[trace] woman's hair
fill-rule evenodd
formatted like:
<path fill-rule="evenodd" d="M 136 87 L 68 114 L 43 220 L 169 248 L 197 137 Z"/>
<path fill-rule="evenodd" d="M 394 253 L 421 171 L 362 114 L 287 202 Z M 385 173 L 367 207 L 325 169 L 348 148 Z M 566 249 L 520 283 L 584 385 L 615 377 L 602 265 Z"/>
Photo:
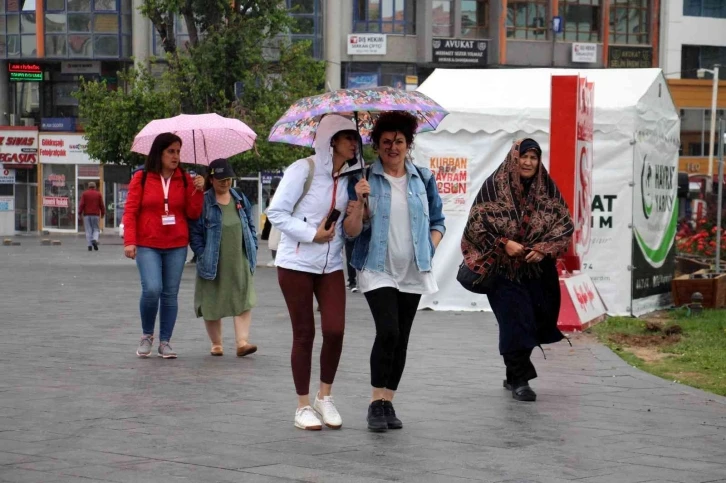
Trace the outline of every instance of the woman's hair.
<path fill-rule="evenodd" d="M 162 164 L 162 154 L 171 144 L 178 142 L 181 147 L 182 141 L 180 137 L 172 133 L 162 133 L 156 137 L 152 145 L 148 156 L 147 157 L 144 168 L 145 172 L 159 173 L 161 172 Z"/>
<path fill-rule="evenodd" d="M 375 122 L 371 134 L 371 139 L 374 149 L 378 149 L 380 139 L 383 133 L 388 132 L 401 132 L 404 136 L 408 145 L 411 146 L 413 143 L 414 135 L 418 126 L 418 119 L 413 115 L 405 111 L 388 111 L 381 114 Z"/>
<path fill-rule="evenodd" d="M 211 172 L 206 176 L 205 181 L 204 187 L 203 189 L 205 192 L 212 188 L 213 184 L 212 185 L 212 180 L 213 176 Z"/>

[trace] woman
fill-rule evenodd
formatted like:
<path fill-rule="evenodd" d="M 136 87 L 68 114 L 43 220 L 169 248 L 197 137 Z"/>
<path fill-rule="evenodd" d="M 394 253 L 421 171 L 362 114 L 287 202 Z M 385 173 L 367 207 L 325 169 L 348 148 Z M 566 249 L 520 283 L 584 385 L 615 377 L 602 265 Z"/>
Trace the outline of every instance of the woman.
<path fill-rule="evenodd" d="M 342 216 L 326 227 L 328 218 L 345 210 L 348 202 L 347 184 L 349 178 L 339 176 L 350 160 L 355 158 L 359 139 L 354 122 L 340 115 L 326 115 L 320 122 L 316 132 L 314 157 L 297 161 L 287 168 L 268 210 L 268 216 L 273 226 L 282 232 L 275 259 L 278 270 L 278 278 L 290 315 L 293 332 L 293 343 L 291 357 L 292 372 L 298 399 L 294 422 L 296 427 L 307 430 L 320 430 L 322 425 L 316 411 L 326 426 L 336 429 L 342 427 L 342 420 L 334 404 L 331 391 L 342 349 L 345 321 L 345 291 L 342 254 L 343 243 Z M 311 408 L 309 394 L 312 352 L 315 329 L 313 297 L 317 299 L 320 307 L 323 341 L 320 362 L 321 369 L 319 389 Z"/>
<path fill-rule="evenodd" d="M 126 257 L 135 259 L 140 275 L 142 290 L 140 309 L 143 334 L 137 350 L 138 357 L 147 357 L 151 355 L 156 316 L 160 312 L 160 323 L 158 356 L 167 359 L 177 357 L 177 353 L 171 348 L 170 342 L 178 311 L 178 291 L 186 259 L 189 239 L 187 219 L 196 220 L 202 211 L 204 178 L 198 175 L 194 180 L 180 168 L 181 139 L 171 132 L 158 135 L 152 145 L 143 170 L 135 173 L 130 184 L 123 219 L 125 229 L 124 238 L 124 252 Z"/>
<path fill-rule="evenodd" d="M 257 240 L 250 203 L 244 195 L 231 188 L 234 172 L 226 159 L 219 159 L 210 163 L 202 216 L 190 226 L 190 245 L 197 258 L 197 277 L 195 289 L 194 306 L 197 317 L 203 317 L 211 343 L 211 356 L 223 356 L 221 318 L 233 316 L 237 356 L 242 357 L 256 352 L 257 347 L 248 342 L 251 319 L 251 309 L 256 305 L 256 295 L 252 278 L 256 264 Z"/>
<path fill-rule="evenodd" d="M 505 389 L 511 390 L 513 398 L 519 401 L 536 401 L 536 395 L 529 385 L 529 380 L 538 377 L 530 358 L 533 348 L 541 345 L 561 341 L 564 337 L 557 327 L 560 303 L 560 293 L 556 262 L 557 256 L 568 248 L 573 232 L 573 225 L 568 208 L 557 187 L 541 163 L 542 151 L 537 142 L 531 139 L 524 139 L 514 143 L 505 161 L 484 183 L 471 210 L 461 243 L 465 264 L 471 270 L 489 280 L 491 288 L 487 294 L 500 328 L 499 349 L 506 367 Z"/>
<path fill-rule="evenodd" d="M 417 118 L 405 112 L 385 112 L 377 119 L 371 134 L 372 144 L 380 157 L 369 170 L 370 195 L 367 212 L 357 185 L 354 190 L 349 185 L 349 195 L 352 200 L 344 228 L 349 237 L 357 237 L 353 250 L 351 264 L 359 271 L 358 284 L 370 307 L 376 327 L 376 336 L 370 358 L 372 395 L 367 418 L 369 431 L 383 431 L 402 428 L 402 422 L 397 418 L 392 402 L 404 369 L 409 336 L 421 296 L 438 290 L 432 271 L 432 257 L 445 232 L 442 204 L 431 170 L 416 167 L 408 158 L 417 127 Z"/>

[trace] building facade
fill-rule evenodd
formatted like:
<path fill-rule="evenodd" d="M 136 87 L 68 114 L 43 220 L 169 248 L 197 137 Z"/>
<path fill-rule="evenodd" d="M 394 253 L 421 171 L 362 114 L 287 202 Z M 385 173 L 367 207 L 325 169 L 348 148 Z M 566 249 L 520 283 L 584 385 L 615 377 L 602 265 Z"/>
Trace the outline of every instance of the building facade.
<path fill-rule="evenodd" d="M 663 3 L 661 37 L 662 68 L 666 74 L 671 92 L 681 117 L 681 154 L 679 170 L 697 178 L 707 176 L 709 171 L 710 134 L 713 81 L 713 75 L 707 72 L 702 80 L 698 78 L 698 69 L 712 69 L 715 65 L 720 64 L 720 79 L 726 79 L 726 0 L 668 0 Z M 718 87 L 716 120 L 726 118 L 726 81 L 720 81 Z M 715 155 L 719 157 L 720 145 L 718 141 L 714 147 Z M 718 173 L 713 162 L 713 174 Z"/>

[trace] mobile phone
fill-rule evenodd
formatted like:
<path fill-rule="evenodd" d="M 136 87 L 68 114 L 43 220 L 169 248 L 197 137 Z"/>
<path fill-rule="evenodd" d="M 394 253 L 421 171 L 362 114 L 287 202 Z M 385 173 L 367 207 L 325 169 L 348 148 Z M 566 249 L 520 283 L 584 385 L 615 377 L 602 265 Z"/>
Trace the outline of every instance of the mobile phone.
<path fill-rule="evenodd" d="M 325 230 L 329 230 L 332 225 L 337 222 L 341 214 L 341 213 L 338 209 L 333 209 L 328 217 L 325 226 Z"/>

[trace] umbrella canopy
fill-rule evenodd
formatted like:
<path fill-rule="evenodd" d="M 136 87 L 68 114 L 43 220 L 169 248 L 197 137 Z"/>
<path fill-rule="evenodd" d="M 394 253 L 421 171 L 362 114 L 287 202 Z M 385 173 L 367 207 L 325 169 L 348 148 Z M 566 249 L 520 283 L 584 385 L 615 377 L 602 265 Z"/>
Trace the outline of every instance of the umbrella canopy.
<path fill-rule="evenodd" d="M 273 142 L 281 142 L 309 147 L 313 145 L 318 124 L 324 115 L 334 113 L 349 116 L 356 119 L 359 132 L 364 143 L 370 142 L 370 133 L 374 121 L 381 112 L 390 111 L 407 111 L 419 119 L 418 132 L 433 131 L 448 112 L 429 97 L 417 91 L 408 91 L 387 87 L 363 89 L 343 89 L 301 99 L 294 103 L 275 124 L 268 139 Z"/>
<path fill-rule="evenodd" d="M 152 121 L 143 128 L 135 138 L 131 151 L 148 155 L 155 138 L 160 134 L 170 132 L 182 138 L 181 163 L 208 165 L 215 159 L 226 158 L 243 152 L 252 149 L 257 135 L 251 128 L 239 120 L 222 117 L 213 113 L 208 114 L 192 115 L 183 114 L 172 118 L 162 119 Z"/>

